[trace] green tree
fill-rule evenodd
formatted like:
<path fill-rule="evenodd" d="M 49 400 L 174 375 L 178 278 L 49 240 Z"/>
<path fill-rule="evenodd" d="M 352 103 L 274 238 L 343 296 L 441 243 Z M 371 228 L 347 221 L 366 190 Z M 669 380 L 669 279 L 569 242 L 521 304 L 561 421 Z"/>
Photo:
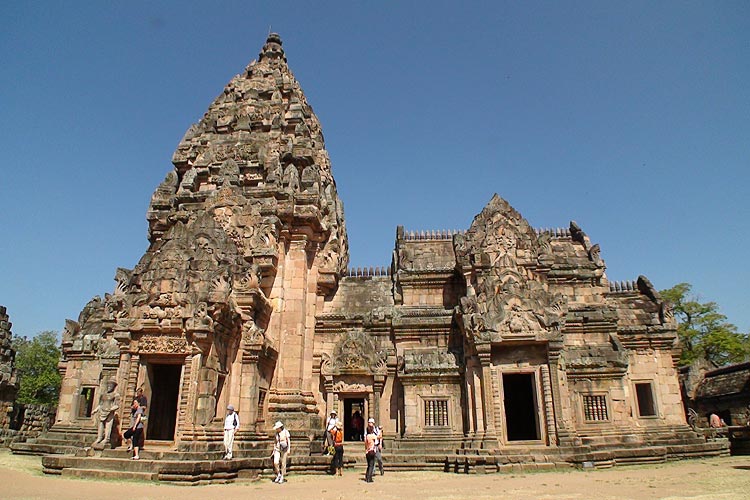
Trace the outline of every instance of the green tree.
<path fill-rule="evenodd" d="M 52 331 L 45 331 L 38 334 L 30 340 L 25 337 L 14 337 L 13 346 L 16 352 L 15 363 L 20 385 L 17 398 L 18 402 L 28 404 L 43 404 L 56 405 L 58 400 L 61 380 L 57 367 L 60 356 L 60 351 L 58 347 L 57 333 Z"/>
<path fill-rule="evenodd" d="M 687 283 L 680 283 L 671 288 L 660 292 L 661 296 L 672 304 L 675 316 L 678 322 L 678 333 L 683 349 L 680 364 L 687 365 L 699 358 L 703 358 L 719 366 L 745 361 L 750 355 L 750 335 L 739 333 L 736 326 L 726 321 L 726 316 L 718 312 L 718 305 L 714 302 L 701 303 L 691 292 L 692 286 Z"/>

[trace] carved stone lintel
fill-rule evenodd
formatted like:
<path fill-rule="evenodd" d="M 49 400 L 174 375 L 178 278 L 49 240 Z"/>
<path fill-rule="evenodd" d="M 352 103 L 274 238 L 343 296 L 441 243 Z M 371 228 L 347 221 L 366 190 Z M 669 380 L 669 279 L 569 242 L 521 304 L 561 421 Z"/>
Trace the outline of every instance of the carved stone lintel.
<path fill-rule="evenodd" d="M 332 386 L 332 391 L 338 393 L 356 393 L 371 392 L 371 388 L 361 383 L 355 383 L 349 384 L 343 381 L 339 381 Z"/>
<path fill-rule="evenodd" d="M 152 353 L 169 354 L 190 354 L 191 349 L 186 339 L 182 338 L 159 336 L 144 336 L 139 340 L 138 347 L 138 352 L 142 354 Z"/>

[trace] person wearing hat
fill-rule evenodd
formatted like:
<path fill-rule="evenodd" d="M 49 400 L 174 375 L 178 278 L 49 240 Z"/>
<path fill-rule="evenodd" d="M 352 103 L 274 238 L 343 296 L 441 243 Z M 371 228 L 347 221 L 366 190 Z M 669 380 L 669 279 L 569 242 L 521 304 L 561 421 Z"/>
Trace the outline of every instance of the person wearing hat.
<path fill-rule="evenodd" d="M 370 418 L 368 422 L 367 428 L 364 439 L 366 459 L 367 463 L 366 475 L 365 482 L 373 482 L 373 478 L 377 445 L 376 445 L 377 435 L 375 429 L 374 419 Z"/>
<path fill-rule="evenodd" d="M 379 469 L 381 476 L 384 475 L 384 471 L 382 458 L 383 440 L 383 431 L 382 427 L 376 425 L 374 419 L 370 417 L 368 424 L 373 426 L 373 430 L 376 436 L 375 443 L 375 462 Z"/>
<path fill-rule="evenodd" d="M 334 454 L 331 466 L 331 473 L 341 476 L 343 475 L 343 455 L 344 451 L 343 440 L 344 436 L 343 429 L 343 423 L 337 420 L 333 428 L 329 434 L 332 436 L 334 450 Z"/>
<path fill-rule="evenodd" d="M 339 422 L 336 410 L 332 410 L 326 424 L 325 438 L 323 446 L 323 455 L 330 455 L 330 450 L 334 445 L 332 434 L 333 431 L 336 427 L 337 422 Z"/>
<path fill-rule="evenodd" d="M 224 422 L 224 446 L 225 454 L 224 459 L 229 460 L 233 458 L 233 452 L 232 452 L 235 433 L 237 432 L 240 424 L 239 416 L 235 411 L 233 405 L 227 405 L 227 415 Z"/>
<path fill-rule="evenodd" d="M 289 431 L 284 428 L 284 424 L 280 421 L 277 421 L 272 428 L 276 431 L 275 438 L 275 442 L 273 452 L 273 460 L 276 477 L 273 482 L 279 484 L 283 483 L 286 472 L 287 458 L 291 448 L 291 443 Z"/>

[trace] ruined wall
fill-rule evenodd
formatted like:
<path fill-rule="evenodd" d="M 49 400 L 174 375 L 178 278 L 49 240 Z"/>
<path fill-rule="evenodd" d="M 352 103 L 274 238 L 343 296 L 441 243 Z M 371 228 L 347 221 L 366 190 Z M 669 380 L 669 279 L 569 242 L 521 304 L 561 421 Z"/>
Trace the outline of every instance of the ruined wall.
<path fill-rule="evenodd" d="M 15 367 L 15 352 L 12 348 L 12 335 L 11 331 L 12 323 L 10 323 L 6 308 L 0 305 L 0 429 L 7 429 L 10 424 L 10 419 L 12 415 L 13 407 L 18 389 L 18 382 Z"/>

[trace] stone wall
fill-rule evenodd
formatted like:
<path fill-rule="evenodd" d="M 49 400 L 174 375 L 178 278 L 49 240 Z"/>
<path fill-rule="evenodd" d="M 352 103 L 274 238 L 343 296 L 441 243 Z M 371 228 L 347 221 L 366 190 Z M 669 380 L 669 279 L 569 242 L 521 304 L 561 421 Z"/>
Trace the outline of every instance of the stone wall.
<path fill-rule="evenodd" d="M 7 446 L 14 442 L 20 442 L 37 437 L 41 434 L 49 430 L 54 422 L 56 411 L 55 407 L 45 405 L 41 405 L 14 403 L 5 408 L 6 423 L 0 431 L 0 446 Z"/>
<path fill-rule="evenodd" d="M 15 400 L 18 389 L 18 385 L 17 376 L 15 368 L 15 352 L 12 347 L 12 341 L 11 324 L 5 307 L 0 305 L 0 408 L 4 409 L 0 413 L 0 429 L 4 429 L 9 428 L 13 404 Z"/>

